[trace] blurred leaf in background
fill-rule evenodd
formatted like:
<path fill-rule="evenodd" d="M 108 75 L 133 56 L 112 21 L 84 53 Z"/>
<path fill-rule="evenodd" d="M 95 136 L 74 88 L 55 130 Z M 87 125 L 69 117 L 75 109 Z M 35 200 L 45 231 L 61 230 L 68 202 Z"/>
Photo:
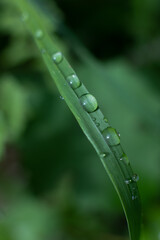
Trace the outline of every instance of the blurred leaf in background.
<path fill-rule="evenodd" d="M 74 239 L 97 240 L 117 240 L 126 239 L 127 233 L 126 223 L 119 200 L 94 151 L 83 135 L 78 125 L 64 102 L 61 98 L 47 71 L 32 39 L 24 26 L 21 17 L 9 0 L 0 3 L 0 124 L 0 156 L 1 160 L 0 175 L 0 240 L 30 240 L 43 239 L 70 240 Z M 139 185 L 142 198 L 144 227 L 141 240 L 160 239 L 160 190 L 159 186 L 160 178 L 160 80 L 160 31 L 159 27 L 160 11 L 160 4 L 158 0 L 150 1 L 145 0 L 141 1 L 133 0 L 129 2 L 116 0 L 112 1 L 49 0 L 45 1 L 36 1 L 37 7 L 45 13 L 47 17 L 42 16 L 46 22 L 47 29 L 70 61 L 78 75 L 88 88 L 96 97 L 102 110 L 112 124 L 121 134 L 121 139 L 123 147 L 140 178 Z"/>

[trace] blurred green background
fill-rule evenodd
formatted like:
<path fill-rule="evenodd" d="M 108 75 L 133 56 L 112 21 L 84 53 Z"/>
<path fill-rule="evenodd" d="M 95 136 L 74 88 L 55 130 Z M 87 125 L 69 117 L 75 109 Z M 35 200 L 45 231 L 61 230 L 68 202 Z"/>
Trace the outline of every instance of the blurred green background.
<path fill-rule="evenodd" d="M 0 160 L 0 240 L 127 240 L 128 236 L 125 217 L 118 197 L 95 152 L 78 125 L 65 103 L 61 98 L 44 64 L 33 40 L 26 30 L 17 11 L 9 0 L 1 0 L 0 5 Z M 71 63 L 80 78 L 89 90 L 97 99 L 102 110 L 111 124 L 120 132 L 122 145 L 130 160 L 132 167 L 140 177 L 139 186 L 143 209 L 143 233 L 140 240 L 160 240 L 160 26 L 160 0 L 133 0 L 129 1 L 119 0 L 55 0 L 36 1 L 37 6 L 46 14 L 49 20 L 48 27 L 53 37 Z"/>

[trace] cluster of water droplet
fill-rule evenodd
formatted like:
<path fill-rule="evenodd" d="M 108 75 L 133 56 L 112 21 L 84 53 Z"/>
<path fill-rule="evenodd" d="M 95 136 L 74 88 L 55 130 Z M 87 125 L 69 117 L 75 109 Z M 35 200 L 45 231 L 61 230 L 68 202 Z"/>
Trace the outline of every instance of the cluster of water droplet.
<path fill-rule="evenodd" d="M 127 184 L 129 184 L 133 182 L 138 182 L 139 180 L 139 176 L 136 174 L 134 174 L 131 179 L 126 179 L 125 182 Z"/>
<path fill-rule="evenodd" d="M 127 156 L 119 147 L 120 145 L 120 135 L 114 128 L 110 127 L 110 126 L 103 130 L 102 134 L 105 140 L 110 146 L 111 150 L 115 151 L 115 148 L 119 148 L 118 153 L 119 152 L 122 151 L 122 154 L 120 158 L 119 159 L 120 166 L 122 169 L 123 172 L 123 168 L 127 168 L 123 165 L 129 165 L 129 161 Z M 131 183 L 135 183 L 138 182 L 139 178 L 140 177 L 136 174 L 135 174 L 130 178 L 125 180 L 125 184 L 130 185 Z M 136 200 L 138 197 L 136 192 L 136 188 L 132 186 L 130 187 L 131 191 L 132 200 Z M 103 153 L 99 155 L 103 158 L 106 157 L 106 154 L 103 154 Z"/>
<path fill-rule="evenodd" d="M 133 187 L 132 190 L 132 199 L 133 201 L 137 199 L 138 197 L 137 192 L 135 187 Z"/>
<path fill-rule="evenodd" d="M 125 182 L 129 187 L 131 191 L 131 197 L 133 201 L 137 199 L 138 197 L 138 193 L 135 183 L 139 181 L 139 176 L 136 174 L 134 174 L 130 179 L 126 179 Z"/>
<path fill-rule="evenodd" d="M 111 149 L 119 145 L 120 145 L 120 134 L 113 128 L 109 126 L 108 121 L 104 116 L 102 122 L 106 124 L 105 125 L 106 127 L 101 131 L 100 125 L 100 121 L 95 118 L 97 117 L 92 117 L 92 119 L 101 132 L 104 138 L 107 143 L 111 148 Z M 96 98 L 92 95 L 88 93 L 85 93 L 85 94 L 79 97 L 81 105 L 83 106 L 84 110 L 90 114 L 95 112 L 98 108 L 98 104 Z M 66 80 L 71 87 L 75 91 L 82 85 L 79 79 L 75 73 L 74 73 L 65 78 L 67 79 Z M 63 56 L 61 52 L 57 52 L 52 55 L 52 59 L 56 65 L 61 63 L 63 59 Z M 139 180 L 139 176 L 135 173 L 130 179 L 126 179 L 125 182 L 128 185 L 136 182 Z M 44 34 L 42 30 L 38 28 L 35 32 L 35 37 L 39 40 L 43 38 Z M 122 152 L 122 155 L 119 160 L 124 163 L 128 165 L 129 163 L 128 157 L 127 157 L 125 153 Z M 23 13 L 22 16 L 22 21 L 28 21 L 29 17 L 29 13 Z M 136 191 L 135 187 L 132 187 L 132 200 L 134 200 L 137 198 Z M 105 158 L 109 153 L 103 152 L 99 154 L 101 158 Z M 40 53 L 45 54 L 46 53 L 46 49 L 42 49 Z M 63 100 L 65 99 L 61 96 L 59 97 Z"/>
<path fill-rule="evenodd" d="M 109 126 L 108 121 L 103 115 L 101 112 L 101 121 L 95 117 L 94 116 L 94 111 L 95 113 L 98 109 L 98 104 L 96 98 L 92 95 L 88 93 L 86 93 L 81 96 L 78 96 L 80 100 L 81 105 L 83 106 L 84 110 L 90 114 L 92 119 L 96 125 L 102 133 L 103 136 L 108 145 L 110 146 L 111 150 L 119 146 L 120 146 L 120 133 L 119 133 L 113 128 Z M 75 92 L 76 94 L 76 90 L 80 88 L 82 85 L 79 79 L 75 73 L 74 73 L 65 78 L 67 79 L 66 80 L 71 87 Z M 63 60 L 63 56 L 61 52 L 57 52 L 52 55 L 52 60 L 53 60 L 55 64 L 59 65 L 62 61 Z M 122 153 L 122 154 L 119 160 L 120 166 L 122 162 L 123 163 L 127 165 L 129 165 L 129 161 L 127 156 L 121 149 Z M 130 179 L 126 179 L 125 182 L 128 186 L 131 183 L 137 182 L 139 179 L 138 175 L 134 174 Z M 103 152 L 99 154 L 101 158 L 105 158 L 109 153 Z M 135 188 L 132 188 L 132 200 L 135 200 L 137 197 L 133 190 Z M 105 126 L 103 130 L 101 130 L 100 125 L 103 121 L 103 126 Z M 38 30 L 37 34 L 40 39 L 41 35 L 41 34 Z M 122 164 L 121 168 L 124 165 Z"/>
<path fill-rule="evenodd" d="M 89 94 L 85 94 L 80 97 L 80 102 L 84 109 L 89 113 L 93 112 L 98 108 L 98 104 L 97 101 L 94 96 L 88 93 Z M 66 79 L 66 80 L 69 84 L 73 90 L 74 90 L 80 87 L 81 85 L 81 83 L 79 79 L 76 74 L 70 74 Z M 57 52 L 52 55 L 52 59 L 57 65 L 61 63 L 63 59 L 63 56 L 61 52 Z"/>
<path fill-rule="evenodd" d="M 92 117 L 92 119 L 97 127 L 101 126 L 100 125 L 100 122 L 94 117 Z"/>

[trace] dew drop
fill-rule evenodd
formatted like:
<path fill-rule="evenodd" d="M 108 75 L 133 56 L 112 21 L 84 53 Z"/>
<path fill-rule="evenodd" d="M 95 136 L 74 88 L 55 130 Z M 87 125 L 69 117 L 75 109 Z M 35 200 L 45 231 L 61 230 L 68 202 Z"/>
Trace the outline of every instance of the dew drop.
<path fill-rule="evenodd" d="M 127 185 L 131 183 L 133 181 L 130 179 L 126 179 L 125 182 Z"/>
<path fill-rule="evenodd" d="M 100 124 L 95 117 L 92 117 L 92 119 L 95 123 L 95 124 L 98 128 L 100 125 Z"/>
<path fill-rule="evenodd" d="M 129 164 L 129 160 L 126 154 L 124 152 L 120 159 L 120 161 L 124 161 L 127 165 Z"/>
<path fill-rule="evenodd" d="M 80 99 L 82 105 L 85 110 L 90 113 L 93 112 L 98 108 L 98 104 L 96 99 L 93 95 L 89 94 L 84 94 L 86 95 L 83 95 Z"/>
<path fill-rule="evenodd" d="M 58 64 L 62 61 L 63 57 L 62 53 L 60 52 L 56 52 L 58 53 L 54 53 L 52 56 L 53 61 L 57 64 Z"/>
<path fill-rule="evenodd" d="M 120 144 L 120 139 L 115 129 L 111 127 L 109 127 L 105 129 L 104 130 L 102 133 L 105 139 L 108 143 L 108 144 L 112 146 Z"/>
<path fill-rule="evenodd" d="M 61 95 L 60 98 L 61 100 L 65 100 L 64 99 Z"/>
<path fill-rule="evenodd" d="M 134 186 L 132 189 L 132 200 L 134 200 L 138 198 L 138 196 L 136 194 L 136 188 Z"/>
<path fill-rule="evenodd" d="M 68 75 L 67 80 L 68 82 L 72 88 L 72 89 L 76 89 L 76 88 L 80 87 L 81 83 L 78 77 L 76 76 L 78 75 L 73 74 L 69 76 Z"/>
<path fill-rule="evenodd" d="M 132 177 L 132 179 L 134 182 L 138 182 L 139 180 L 139 176 L 136 174 L 135 173 Z"/>
<path fill-rule="evenodd" d="M 132 200 L 136 200 L 137 198 L 137 196 L 136 195 L 132 195 Z"/>
<path fill-rule="evenodd" d="M 36 30 L 35 35 L 37 39 L 41 39 L 43 36 L 44 35 L 42 30 L 41 29 L 37 29 L 39 30 Z"/>
<path fill-rule="evenodd" d="M 108 119 L 105 118 L 103 119 L 105 123 L 108 123 Z"/>
<path fill-rule="evenodd" d="M 107 154 L 105 153 L 101 153 L 100 156 L 101 158 L 105 158 Z"/>

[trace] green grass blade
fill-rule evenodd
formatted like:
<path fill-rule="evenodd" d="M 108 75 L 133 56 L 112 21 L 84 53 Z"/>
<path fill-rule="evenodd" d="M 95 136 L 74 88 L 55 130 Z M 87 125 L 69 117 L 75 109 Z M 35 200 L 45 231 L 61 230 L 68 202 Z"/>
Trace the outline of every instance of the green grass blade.
<path fill-rule="evenodd" d="M 140 199 L 137 185 L 138 177 L 137 175 L 133 174 L 129 161 L 120 144 L 120 139 L 115 129 L 111 128 L 111 127 L 99 108 L 96 99 L 90 94 L 83 84 L 78 78 L 75 72 L 63 55 L 57 48 L 53 40 L 49 36 L 46 30 L 46 27 L 41 16 L 38 10 L 25 0 L 15 0 L 15 2 L 22 13 L 23 19 L 32 35 L 33 35 L 47 67 L 59 91 L 77 120 L 83 131 L 95 149 L 105 168 L 119 196 L 127 219 L 129 230 L 131 240 L 138 240 L 140 236 L 141 218 L 141 212 Z"/>

